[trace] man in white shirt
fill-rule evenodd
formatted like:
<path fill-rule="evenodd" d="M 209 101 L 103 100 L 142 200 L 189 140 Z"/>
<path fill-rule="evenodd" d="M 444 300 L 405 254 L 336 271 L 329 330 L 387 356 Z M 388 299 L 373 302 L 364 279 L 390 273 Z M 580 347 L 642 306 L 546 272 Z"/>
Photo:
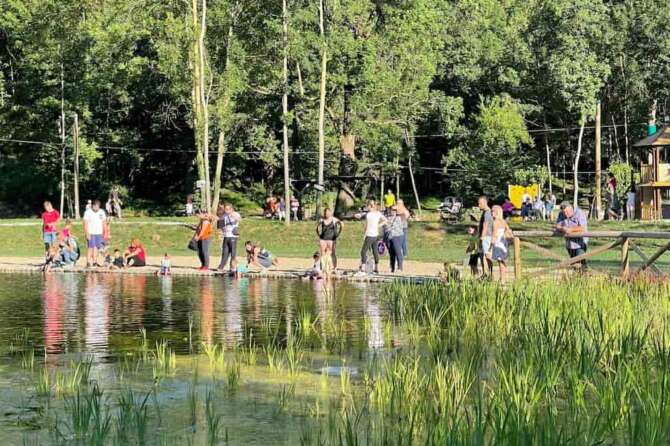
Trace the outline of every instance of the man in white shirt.
<path fill-rule="evenodd" d="M 376 243 L 379 237 L 380 227 L 386 224 L 386 219 L 380 211 L 378 206 L 374 201 L 370 201 L 368 205 L 368 211 L 365 216 L 365 236 L 363 245 L 361 251 L 361 263 L 360 270 L 364 272 L 368 257 L 368 251 L 372 250 L 375 265 L 374 272 L 378 273 L 379 254 L 377 250 Z"/>
<path fill-rule="evenodd" d="M 106 225 L 106 214 L 100 207 L 101 204 L 99 200 L 96 200 L 92 203 L 91 208 L 86 210 L 83 220 L 84 224 L 84 231 L 87 241 L 87 267 L 94 266 L 99 266 L 98 261 L 98 254 L 103 244 L 103 239 L 104 225 Z"/>

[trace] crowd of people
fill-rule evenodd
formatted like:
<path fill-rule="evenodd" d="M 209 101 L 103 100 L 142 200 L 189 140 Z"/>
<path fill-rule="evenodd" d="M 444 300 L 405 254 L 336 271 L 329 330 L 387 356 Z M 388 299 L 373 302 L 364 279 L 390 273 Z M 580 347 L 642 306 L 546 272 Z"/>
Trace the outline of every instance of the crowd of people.
<path fill-rule="evenodd" d="M 515 236 L 506 221 L 513 215 L 505 211 L 506 205 L 509 210 L 508 199 L 501 205 L 495 205 L 489 208 L 489 199 L 485 196 L 480 196 L 478 200 L 478 207 L 481 212 L 478 225 L 469 227 L 468 232 L 469 237 L 466 252 L 471 273 L 476 276 L 480 274 L 479 269 L 481 265 L 481 276 L 489 278 L 493 277 L 494 262 L 498 264 L 499 270 L 499 276 L 502 281 L 507 271 L 507 260 L 509 256 L 509 241 Z M 559 211 L 555 219 L 554 229 L 556 233 L 566 236 L 566 249 L 570 257 L 574 258 L 585 254 L 588 246 L 588 237 L 580 237 L 579 235 L 588 232 L 588 221 L 585 212 L 568 202 L 564 202 L 558 207 Z M 586 260 L 579 261 L 583 270 L 587 268 Z M 552 218 L 545 215 L 544 219 Z"/>
<path fill-rule="evenodd" d="M 238 242 L 242 217 L 229 202 L 218 206 L 216 213 L 197 212 L 198 224 L 193 226 L 194 233 L 188 244 L 189 249 L 196 251 L 200 263 L 199 270 L 209 272 L 211 247 L 217 231 L 222 238 L 220 258 L 217 270 L 233 275 L 244 273 L 252 266 L 265 270 L 279 264 L 279 259 L 270 251 L 259 243 L 249 240 L 243 245 L 247 265 L 239 265 L 237 259 Z M 364 233 L 361 244 L 359 274 L 378 274 L 381 255 L 388 251 L 391 273 L 403 271 L 404 261 L 408 254 L 408 233 L 410 213 L 401 200 L 397 200 L 392 192 L 388 190 L 382 207 L 371 199 L 356 217 L 364 222 Z M 89 200 L 83 218 L 83 230 L 86 240 L 86 268 L 118 269 L 147 266 L 147 256 L 144 246 L 138 239 L 131 240 L 123 251 L 111 247 L 111 216 L 101 208 L 100 200 Z M 61 230 L 61 214 L 46 200 L 42 217 L 42 236 L 45 248 L 45 271 L 57 267 L 73 267 L 79 259 L 81 254 L 77 238 L 72 235 L 70 220 L 66 220 Z M 337 242 L 345 228 L 343 222 L 334 216 L 332 209 L 326 208 L 316 223 L 315 229 L 319 247 L 312 257 L 314 262 L 306 277 L 321 279 L 328 279 L 338 271 Z M 169 255 L 164 253 L 158 274 L 171 274 L 171 261 Z M 297 217 L 299 203 L 291 202 L 290 211 Z M 285 210 L 279 205 L 276 211 L 281 214 Z"/>

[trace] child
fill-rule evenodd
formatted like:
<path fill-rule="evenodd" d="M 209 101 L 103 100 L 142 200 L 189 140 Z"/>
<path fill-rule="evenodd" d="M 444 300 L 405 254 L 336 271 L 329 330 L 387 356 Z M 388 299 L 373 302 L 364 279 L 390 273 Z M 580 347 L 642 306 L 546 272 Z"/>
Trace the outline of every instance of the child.
<path fill-rule="evenodd" d="M 332 255 L 332 250 L 330 246 L 325 246 L 323 251 L 323 255 L 320 259 L 320 273 L 319 277 L 326 280 L 330 280 L 332 273 L 333 268 Z"/>
<path fill-rule="evenodd" d="M 42 268 L 42 272 L 49 272 L 52 268 L 61 267 L 62 265 L 60 254 L 60 250 L 58 246 L 52 245 L 47 252 L 45 260 L 45 263 Z"/>
<path fill-rule="evenodd" d="M 165 253 L 163 259 L 161 260 L 161 264 L 160 269 L 158 273 L 160 275 L 170 275 L 171 273 L 171 262 L 168 253 Z"/>
<path fill-rule="evenodd" d="M 252 243 L 250 240 L 245 243 L 245 249 L 247 256 L 247 267 L 253 264 L 260 267 L 262 272 L 273 266 L 277 265 L 279 262 L 277 258 L 270 252 L 266 249 L 261 247 L 257 244 Z"/>
<path fill-rule="evenodd" d="M 471 273 L 474 277 L 478 275 L 478 263 L 480 258 L 478 246 L 479 242 L 477 235 L 477 228 L 474 226 L 470 226 L 468 229 L 468 245 L 465 252 L 467 254 L 469 254 L 469 265 Z"/>
<path fill-rule="evenodd" d="M 59 242 L 63 244 L 67 242 L 72 236 L 71 232 L 71 228 L 72 224 L 70 219 L 66 219 L 65 224 L 60 234 L 60 238 Z"/>
<path fill-rule="evenodd" d="M 321 274 L 321 266 L 320 255 L 318 251 L 314 253 L 313 258 L 313 265 L 311 269 L 307 271 L 304 277 L 307 278 L 312 279 L 319 278 Z"/>
<path fill-rule="evenodd" d="M 114 269 L 123 269 L 125 265 L 124 257 L 118 249 L 114 249 L 114 257 L 113 262 L 111 268 Z"/>
<path fill-rule="evenodd" d="M 107 252 L 104 258 L 104 259 L 103 267 L 106 269 L 111 269 L 113 264 L 113 259 L 111 255 Z"/>
<path fill-rule="evenodd" d="M 442 281 L 447 283 L 460 280 L 460 276 L 459 271 L 447 262 L 444 262 L 443 267 L 443 271 L 439 272 L 438 278 Z"/>

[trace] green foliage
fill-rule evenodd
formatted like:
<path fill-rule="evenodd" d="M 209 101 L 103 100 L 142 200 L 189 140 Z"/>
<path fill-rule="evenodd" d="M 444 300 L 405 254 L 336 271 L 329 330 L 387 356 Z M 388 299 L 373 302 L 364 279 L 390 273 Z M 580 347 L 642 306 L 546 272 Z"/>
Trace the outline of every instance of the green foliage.
<path fill-rule="evenodd" d="M 548 181 L 549 177 L 549 172 L 546 166 L 531 166 L 533 167 L 519 169 L 514 172 L 514 177 L 516 184 L 523 185 L 528 185 L 535 184 L 544 185 Z"/>
<path fill-rule="evenodd" d="M 638 182 L 640 181 L 639 174 L 630 164 L 622 162 L 610 164 L 607 171 L 612 174 L 613 174 L 617 181 L 617 194 L 620 199 L 623 200 L 626 194 L 630 189 L 633 181 Z"/>

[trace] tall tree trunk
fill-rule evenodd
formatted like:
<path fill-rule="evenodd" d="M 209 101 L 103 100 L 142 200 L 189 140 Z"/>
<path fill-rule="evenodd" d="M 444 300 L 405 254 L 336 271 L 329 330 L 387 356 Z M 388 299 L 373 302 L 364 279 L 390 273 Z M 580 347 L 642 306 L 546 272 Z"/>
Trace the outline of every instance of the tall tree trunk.
<path fill-rule="evenodd" d="M 413 172 L 413 164 L 412 160 L 413 156 L 413 141 L 410 137 L 409 132 L 406 127 L 404 130 L 406 144 L 409 152 L 408 157 L 408 168 L 412 187 L 417 207 L 418 215 L 421 216 L 422 210 Z"/>
<path fill-rule="evenodd" d="M 548 181 L 549 193 L 553 195 L 553 183 L 551 163 L 551 155 L 550 148 L 548 140 L 548 127 L 545 118 L 544 125 L 545 130 L 544 137 L 546 157 L 546 163 L 548 171 Z"/>
<path fill-rule="evenodd" d="M 205 200 L 209 212 L 212 212 L 211 205 L 211 192 L 209 162 L 209 118 L 208 103 L 209 99 L 206 90 L 206 81 L 205 46 L 206 26 L 207 0 L 202 0 L 200 29 L 198 41 L 199 53 L 199 78 L 202 113 L 202 141 L 203 163 L 205 178 L 205 185 L 204 189 L 205 195 Z"/>
<path fill-rule="evenodd" d="M 283 150 L 284 192 L 285 208 L 287 209 L 285 221 L 286 226 L 290 225 L 290 182 L 289 159 L 288 126 L 288 19 L 287 0 L 283 0 L 282 6 L 283 18 L 283 88 L 282 107 L 283 129 Z"/>
<path fill-rule="evenodd" d="M 320 0 L 319 7 L 319 19 L 321 43 L 321 71 L 320 92 L 318 134 L 319 140 L 319 153 L 318 176 L 318 183 L 319 187 L 317 195 L 317 209 L 316 207 L 317 217 L 321 215 L 322 195 L 324 184 L 325 145 L 325 131 L 324 127 L 325 121 L 325 107 L 326 97 L 327 75 L 327 45 L 325 37 L 324 16 L 324 0 Z"/>
<path fill-rule="evenodd" d="M 202 90 L 200 71 L 200 48 L 199 41 L 200 31 L 198 5 L 197 0 L 191 0 L 191 23 L 193 35 L 193 39 L 191 43 L 191 56 L 190 60 L 192 72 L 192 106 L 194 137 L 196 149 L 196 165 L 199 181 L 205 184 L 205 166 L 202 146 L 202 129 L 203 121 L 201 100 L 202 98 L 201 88 Z M 210 205 L 206 200 L 205 190 L 201 189 L 200 205 L 201 209 L 205 209 Z"/>
<path fill-rule="evenodd" d="M 60 193 L 60 202 L 59 211 L 62 217 L 65 215 L 64 209 L 65 197 L 65 173 L 66 169 L 65 160 L 65 140 L 66 136 L 65 123 L 64 96 L 64 69 L 61 57 L 60 70 L 60 82 L 61 104 L 60 129 L 61 137 L 61 170 Z"/>
<path fill-rule="evenodd" d="M 80 154 L 79 137 L 79 127 L 78 114 L 75 112 L 74 119 L 74 178 L 74 195 L 75 219 L 81 219 L 80 209 L 79 186 L 79 158 Z"/>
<path fill-rule="evenodd" d="M 218 139 L 217 155 L 214 179 L 213 182 L 213 194 L 211 208 L 215 212 L 217 208 L 220 200 L 223 161 L 225 153 L 225 122 L 219 122 L 220 128 Z M 230 68 L 230 54 L 233 37 L 233 26 L 230 24 L 228 31 L 228 39 L 224 70 L 228 71 Z M 227 107 L 231 97 L 231 91 L 224 91 L 224 109 Z"/>
<path fill-rule="evenodd" d="M 601 220 L 603 216 L 602 211 L 602 190 L 601 192 L 602 175 L 601 168 L 602 168 L 601 145 L 601 102 L 598 100 L 596 107 L 596 112 L 595 116 L 596 120 L 595 127 L 595 190 L 595 199 L 596 219 Z"/>
<path fill-rule="evenodd" d="M 225 153 L 225 134 L 223 130 L 221 130 L 218 137 L 218 146 L 213 189 L 213 194 L 211 208 L 215 212 L 219 204 L 220 199 L 221 187 L 221 179 L 224 155 Z"/>
<path fill-rule="evenodd" d="M 579 171 L 579 164 L 582 148 L 583 137 L 586 119 L 583 115 L 580 121 L 580 128 L 578 140 L 577 151 L 574 162 L 573 169 L 573 205 L 576 209 L 578 207 L 579 185 L 578 177 Z"/>

